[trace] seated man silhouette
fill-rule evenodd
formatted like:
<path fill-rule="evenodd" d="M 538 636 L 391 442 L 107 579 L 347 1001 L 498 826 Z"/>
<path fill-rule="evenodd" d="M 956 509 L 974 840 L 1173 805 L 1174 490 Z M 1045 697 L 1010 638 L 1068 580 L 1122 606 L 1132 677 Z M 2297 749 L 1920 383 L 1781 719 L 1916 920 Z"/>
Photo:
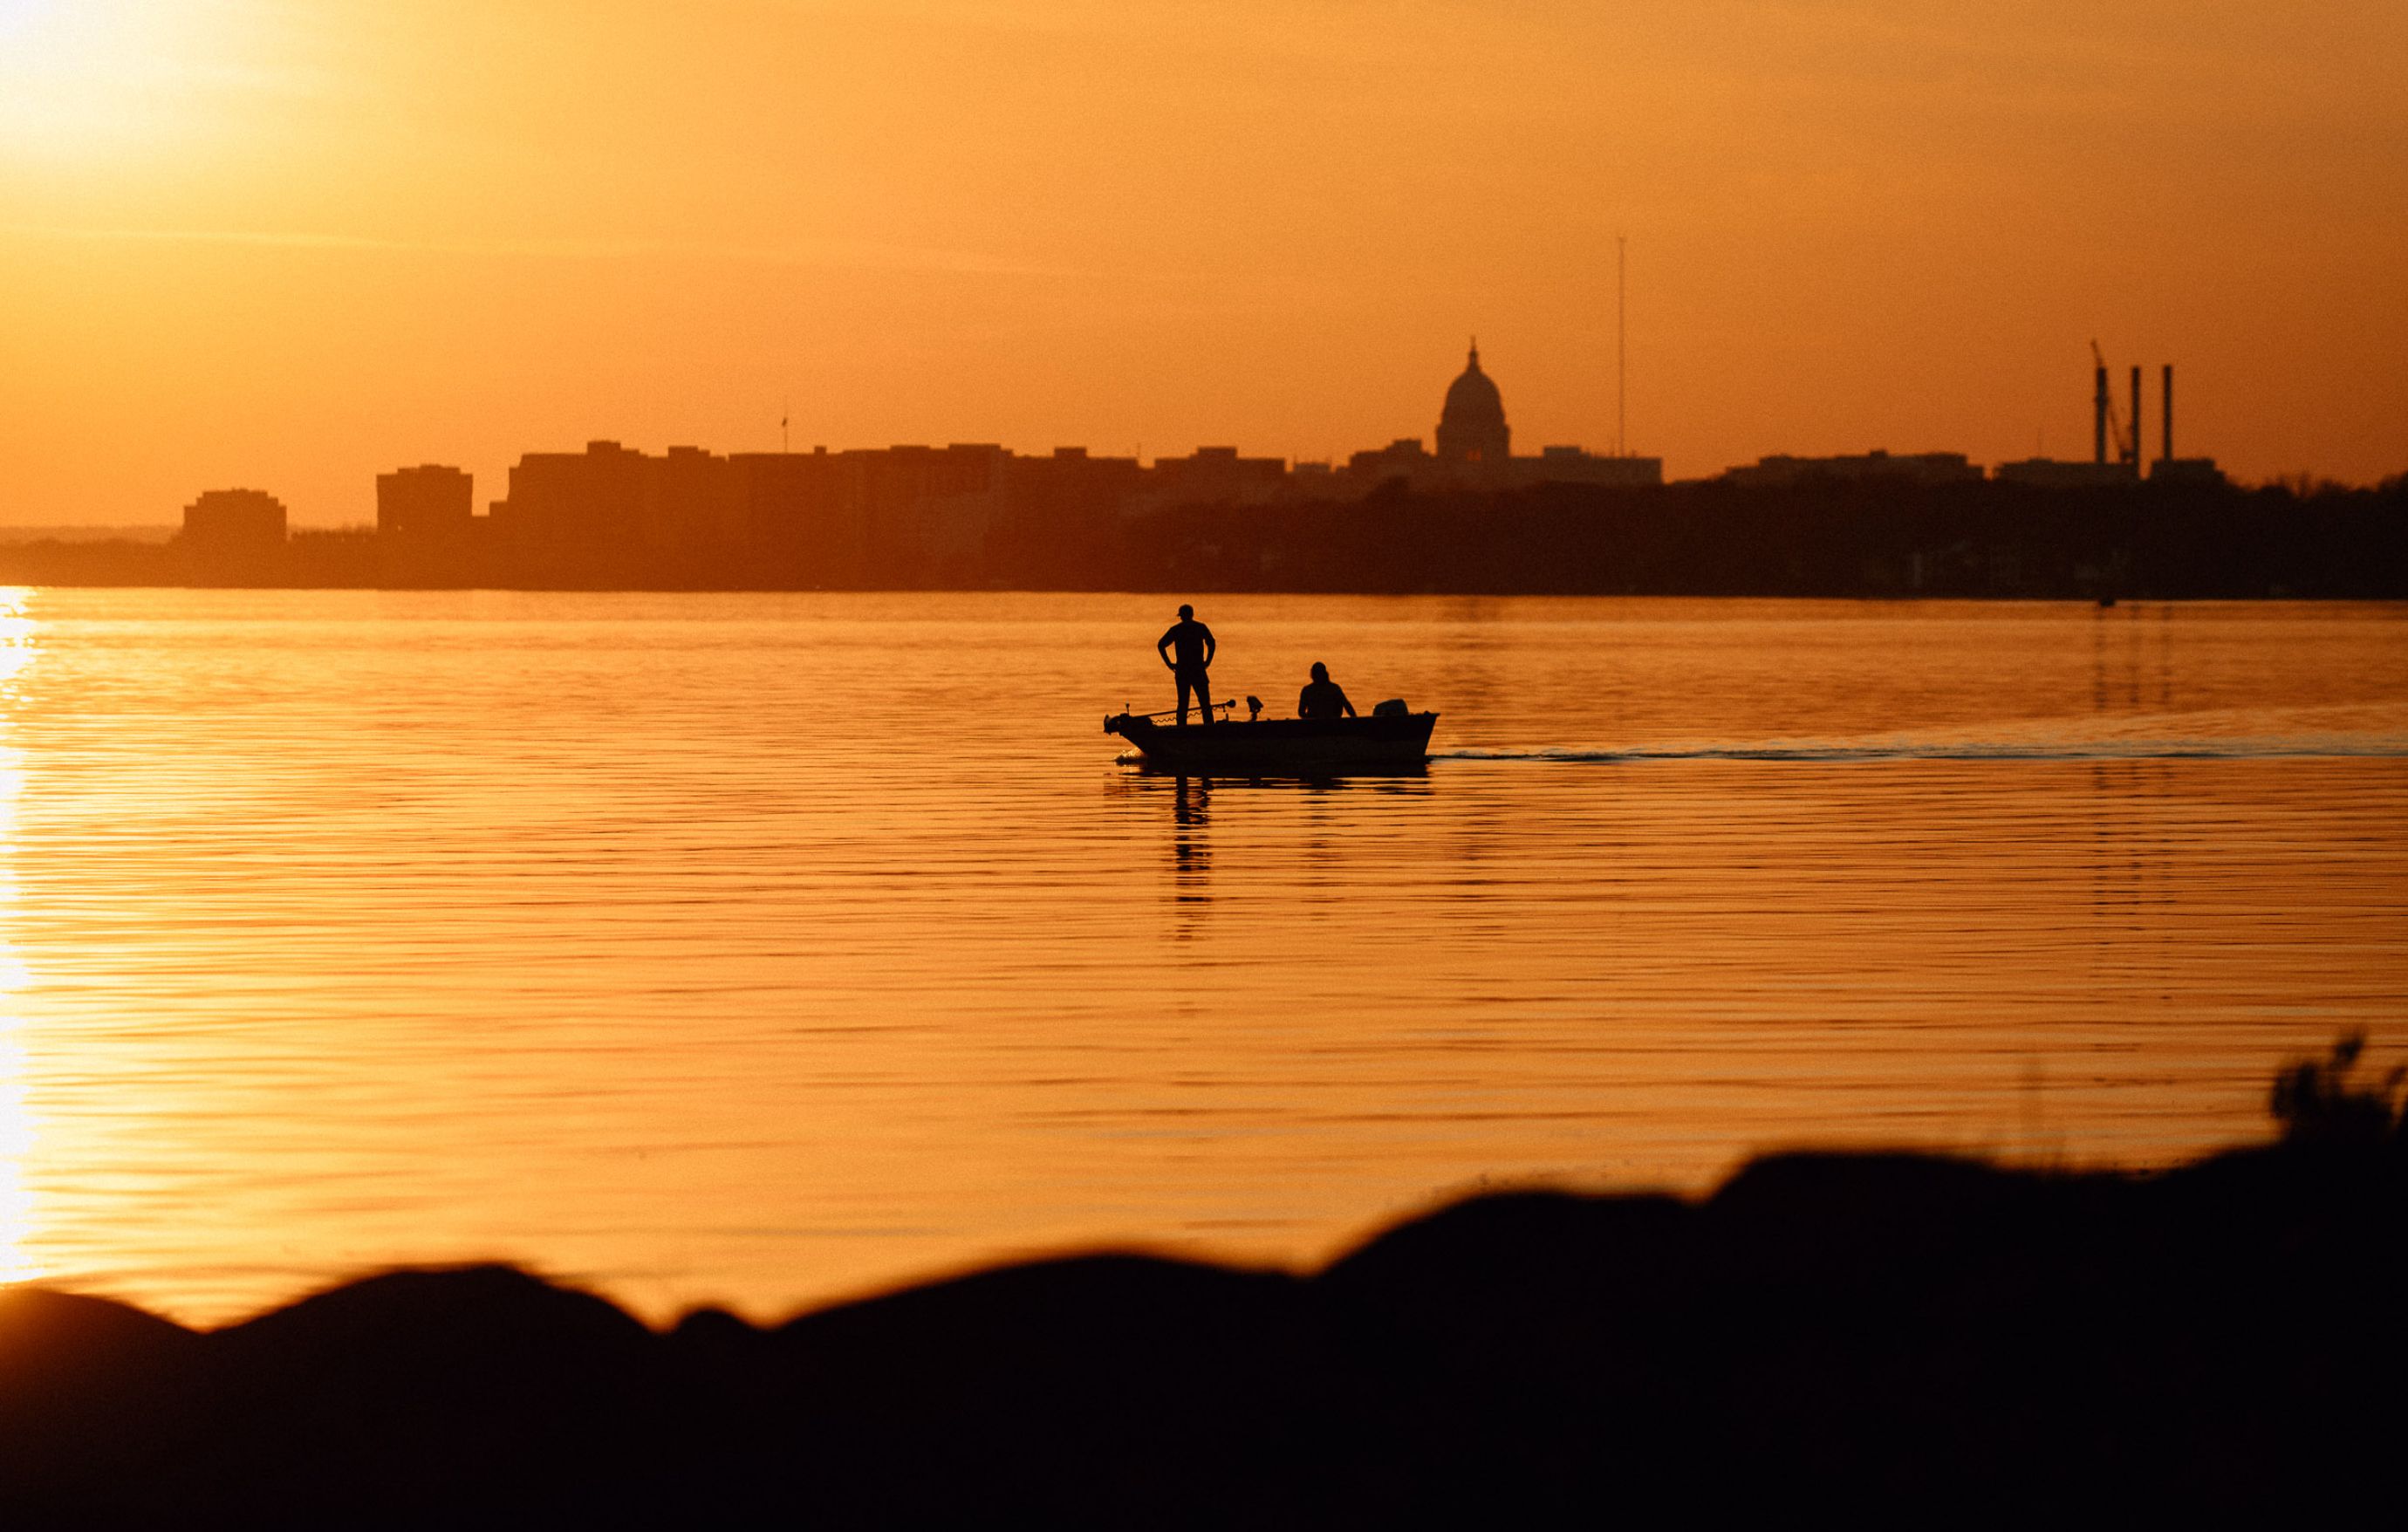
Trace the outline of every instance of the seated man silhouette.
<path fill-rule="evenodd" d="M 1194 620 L 1194 608 L 1183 604 L 1178 609 L 1179 621 L 1159 638 L 1156 649 L 1174 674 L 1178 697 L 1178 723 L 1185 725 L 1191 691 L 1197 699 L 1200 722 L 1211 723 L 1212 711 L 1208 671 L 1218 647 L 1208 626 Z"/>
<path fill-rule="evenodd" d="M 1326 665 L 1316 662 L 1311 667 L 1312 680 L 1301 690 L 1297 709 L 1299 718 L 1312 719 L 1357 716 L 1354 709 L 1340 687 L 1329 679 Z"/>

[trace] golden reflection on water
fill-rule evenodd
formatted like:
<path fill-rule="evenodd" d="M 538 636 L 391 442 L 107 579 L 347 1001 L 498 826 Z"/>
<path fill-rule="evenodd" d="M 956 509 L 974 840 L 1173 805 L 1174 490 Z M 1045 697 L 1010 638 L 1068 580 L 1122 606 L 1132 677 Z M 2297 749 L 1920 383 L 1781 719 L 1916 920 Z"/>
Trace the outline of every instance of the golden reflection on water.
<path fill-rule="evenodd" d="M 28 1237 L 36 1209 L 24 1174 L 25 1160 L 34 1148 L 35 1132 L 28 1101 L 22 1020 L 12 1012 L 0 1015 L 0 1281 L 22 1281 L 43 1274 L 28 1255 Z M 10 985 L 11 999 L 17 986 Z"/>
<path fill-rule="evenodd" d="M 1306 1259 L 1442 1190 L 1493 1178 L 1703 1186 L 1753 1149 L 1847 1139 L 2147 1166 L 2259 1132 L 2272 1067 L 2363 1024 L 2386 1068 L 2408 1040 L 2408 649 L 2397 609 L 1219 598 L 1207 605 L 1236 691 L 1268 695 L 1322 658 L 1361 701 L 1400 693 L 1444 714 L 1426 774 L 1332 784 L 1169 780 L 1118 767 L 1100 714 L 1157 685 L 1161 600 L 1025 596 L 671 597 L 340 593 L 36 592 L 0 625 L 0 937 L 10 957 L 0 1083 L 0 1261 L 202 1322 L 237 1314 L 348 1273 L 401 1261 L 510 1257 L 599 1285 L 653 1316 L 718 1299 L 759 1314 L 1015 1251 L 1109 1240 L 1260 1259 Z"/>
<path fill-rule="evenodd" d="M 19 999 L 28 981 L 25 966 L 8 941 L 19 895 L 15 846 L 18 807 L 23 783 L 22 753 L 0 737 L 0 1281 L 24 1281 L 45 1274 L 28 1253 L 36 1203 L 24 1169 L 35 1146 L 36 1129 L 29 1098 L 23 1012 Z M 0 721 L 11 715 L 18 678 L 36 656 L 36 623 L 24 612 L 29 593 L 21 588 L 0 588 Z"/>

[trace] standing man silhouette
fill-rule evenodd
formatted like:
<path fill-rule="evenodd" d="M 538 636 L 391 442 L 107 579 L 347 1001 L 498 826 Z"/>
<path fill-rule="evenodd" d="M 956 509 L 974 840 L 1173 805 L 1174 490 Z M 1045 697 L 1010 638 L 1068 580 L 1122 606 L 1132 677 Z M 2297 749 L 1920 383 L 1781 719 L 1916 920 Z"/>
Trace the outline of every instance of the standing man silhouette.
<path fill-rule="evenodd" d="M 1183 726 L 1187 721 L 1188 699 L 1191 690 L 1197 697 L 1201 722 L 1212 721 L 1208 672 L 1217 647 L 1210 628 L 1194 619 L 1192 605 L 1182 605 L 1178 609 L 1179 620 L 1163 635 L 1156 647 L 1166 665 L 1174 673 L 1178 695 L 1178 723 Z"/>

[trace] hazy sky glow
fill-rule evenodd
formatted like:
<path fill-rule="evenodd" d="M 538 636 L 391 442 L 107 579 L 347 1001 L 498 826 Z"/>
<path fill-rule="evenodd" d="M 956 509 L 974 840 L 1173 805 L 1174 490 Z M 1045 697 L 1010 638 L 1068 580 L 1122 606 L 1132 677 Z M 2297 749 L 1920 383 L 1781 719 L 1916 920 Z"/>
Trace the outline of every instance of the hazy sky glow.
<path fill-rule="evenodd" d="M 1903 0 L 1684 0 L 1660 4 L 888 0 L 0 0 L 0 521 L 165 522 L 202 487 L 258 484 L 314 523 L 368 520 L 376 470 L 426 458 L 471 467 L 488 499 L 516 452 L 615 436 L 635 445 L 771 449 L 790 400 L 796 445 L 968 440 L 1168 453 L 1208 442 L 1316 458 L 1429 431 L 1468 334 L 1477 332 L 1522 445 L 1612 445 L 1614 234 L 1630 236 L 1630 444 L 1686 477 L 1773 451 L 1959 449 L 1979 459 L 2087 452 L 2088 340 L 2117 365 L 2177 365 L 2179 445 L 2251 477 L 2300 469 L 2362 480 L 2408 468 L 2408 8 L 2392 0 L 1907 3 Z"/>

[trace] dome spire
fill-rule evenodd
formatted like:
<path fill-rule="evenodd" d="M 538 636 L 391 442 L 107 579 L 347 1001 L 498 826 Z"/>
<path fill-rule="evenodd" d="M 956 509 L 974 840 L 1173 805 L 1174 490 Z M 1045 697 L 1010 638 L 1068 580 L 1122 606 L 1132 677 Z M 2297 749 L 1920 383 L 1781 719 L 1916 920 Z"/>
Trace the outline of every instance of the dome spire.
<path fill-rule="evenodd" d="M 1482 465 L 1478 471 L 1506 468 L 1510 464 L 1510 433 L 1498 386 L 1480 367 L 1476 336 L 1471 337 L 1468 365 L 1449 387 L 1437 429 L 1437 457 L 1454 464 Z"/>

